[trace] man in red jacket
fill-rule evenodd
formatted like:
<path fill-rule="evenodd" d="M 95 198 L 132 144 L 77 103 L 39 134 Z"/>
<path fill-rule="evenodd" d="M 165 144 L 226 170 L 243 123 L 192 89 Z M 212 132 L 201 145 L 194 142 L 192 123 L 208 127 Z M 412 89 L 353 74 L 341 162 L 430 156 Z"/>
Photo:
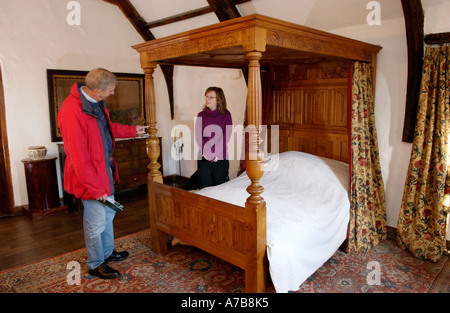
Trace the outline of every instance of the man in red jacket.
<path fill-rule="evenodd" d="M 114 250 L 114 243 L 113 220 L 116 212 L 104 204 L 108 196 L 114 199 L 114 180 L 118 181 L 118 171 L 116 162 L 113 156 L 115 138 L 129 138 L 146 132 L 147 126 L 131 126 L 112 123 L 104 101 L 108 96 L 113 95 L 117 82 L 115 75 L 107 70 L 99 68 L 89 72 L 85 79 L 85 83 L 76 83 L 72 86 L 71 93 L 63 103 L 58 114 L 58 123 L 63 139 L 66 156 L 64 174 L 64 190 L 82 200 L 84 207 L 83 225 L 87 255 L 87 264 L 91 275 L 107 279 L 120 277 L 120 273 L 106 264 L 111 261 L 121 261 L 129 255 L 126 251 L 118 252 Z"/>

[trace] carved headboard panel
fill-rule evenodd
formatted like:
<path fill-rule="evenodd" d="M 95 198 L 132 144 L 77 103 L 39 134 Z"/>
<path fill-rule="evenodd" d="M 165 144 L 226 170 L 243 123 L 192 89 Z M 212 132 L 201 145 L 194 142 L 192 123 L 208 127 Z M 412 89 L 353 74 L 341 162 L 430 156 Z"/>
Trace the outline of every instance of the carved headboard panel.
<path fill-rule="evenodd" d="M 291 150 L 301 151 L 342 161 L 348 162 L 347 102 L 348 94 L 348 61 L 335 61 L 333 62 L 317 62 L 272 68 L 274 87 L 272 97 L 272 104 L 269 121 L 269 125 L 279 125 L 280 142 L 279 147 L 280 152 Z"/>

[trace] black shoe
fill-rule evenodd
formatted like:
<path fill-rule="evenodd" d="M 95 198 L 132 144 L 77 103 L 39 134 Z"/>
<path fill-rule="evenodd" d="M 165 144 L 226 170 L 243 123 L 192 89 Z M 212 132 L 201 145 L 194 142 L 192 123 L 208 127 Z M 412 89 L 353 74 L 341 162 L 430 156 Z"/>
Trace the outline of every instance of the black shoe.
<path fill-rule="evenodd" d="M 90 275 L 98 277 L 104 279 L 113 279 L 118 278 L 122 275 L 116 270 L 110 267 L 105 263 L 102 263 L 101 265 L 96 268 L 92 270 L 91 269 L 88 271 Z"/>
<path fill-rule="evenodd" d="M 121 261 L 128 257 L 129 255 L 130 254 L 126 251 L 118 252 L 114 250 L 113 250 L 112 254 L 103 262 L 107 263 L 113 261 Z"/>

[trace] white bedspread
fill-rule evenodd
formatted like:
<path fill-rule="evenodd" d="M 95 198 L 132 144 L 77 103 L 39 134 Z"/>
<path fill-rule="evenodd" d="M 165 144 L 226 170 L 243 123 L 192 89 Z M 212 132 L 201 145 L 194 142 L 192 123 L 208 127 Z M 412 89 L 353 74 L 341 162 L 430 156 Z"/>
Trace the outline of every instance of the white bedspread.
<path fill-rule="evenodd" d="M 265 172 L 260 182 L 264 189 L 262 196 L 266 202 L 267 210 L 267 253 L 269 262 L 271 278 L 277 292 L 285 292 L 298 290 L 299 286 L 331 257 L 335 253 L 346 237 L 350 207 L 348 192 L 348 165 L 341 162 L 300 152 L 288 151 L 268 158 L 265 164 Z M 203 195 L 240 206 L 244 205 L 249 194 L 245 190 L 251 182 L 245 173 L 236 178 L 219 186 L 205 188 L 196 192 Z"/>

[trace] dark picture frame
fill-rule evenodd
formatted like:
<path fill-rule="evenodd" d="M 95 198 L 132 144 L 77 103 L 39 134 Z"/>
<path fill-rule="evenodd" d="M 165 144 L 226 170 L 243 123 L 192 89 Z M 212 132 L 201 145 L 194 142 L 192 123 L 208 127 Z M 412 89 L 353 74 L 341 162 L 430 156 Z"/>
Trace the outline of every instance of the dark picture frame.
<path fill-rule="evenodd" d="M 106 100 L 106 106 L 110 114 L 111 121 L 116 123 L 130 125 L 142 125 L 145 120 L 145 99 L 144 94 L 145 78 L 145 74 L 119 73 L 114 73 L 118 80 L 114 95 L 109 96 Z M 70 94 L 72 85 L 77 82 L 83 82 L 88 71 L 67 70 L 47 69 L 47 76 L 51 133 L 52 142 L 62 142 L 62 137 L 58 125 L 57 116 L 63 102 Z"/>

